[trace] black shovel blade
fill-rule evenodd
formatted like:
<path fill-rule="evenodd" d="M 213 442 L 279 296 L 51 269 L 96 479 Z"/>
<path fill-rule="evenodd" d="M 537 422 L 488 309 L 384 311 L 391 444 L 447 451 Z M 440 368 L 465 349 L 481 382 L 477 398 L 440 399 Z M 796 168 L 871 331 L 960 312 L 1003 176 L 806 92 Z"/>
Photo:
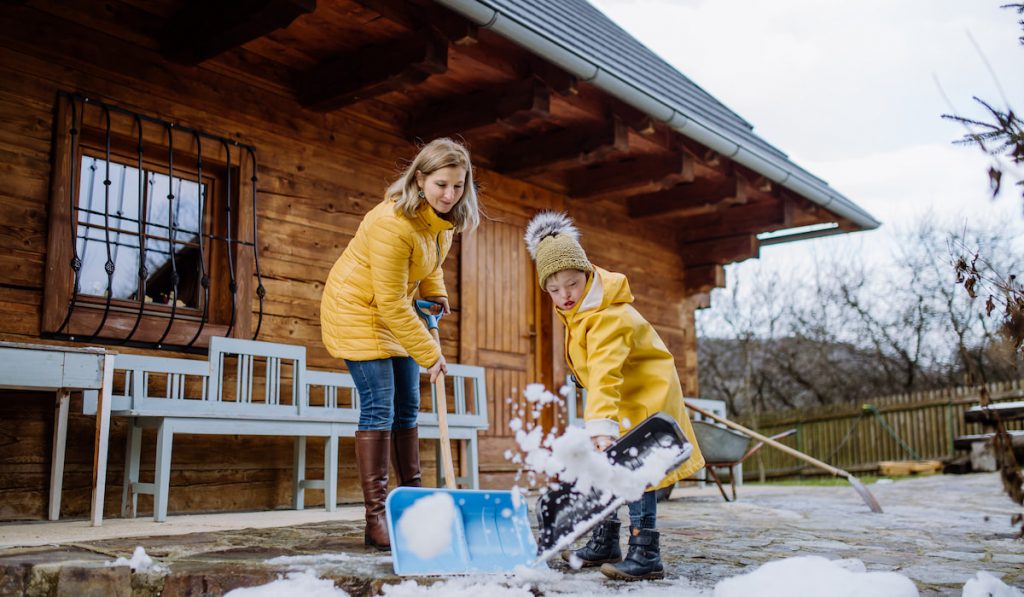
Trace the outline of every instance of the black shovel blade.
<path fill-rule="evenodd" d="M 621 498 L 604 496 L 592 489 L 585 494 L 576 490 L 574 483 L 561 483 L 558 487 L 545 493 L 537 503 L 539 528 L 538 551 L 542 558 L 552 548 L 570 543 L 594 526 L 624 502 Z M 660 448 L 676 448 L 680 455 L 665 472 L 666 474 L 677 468 L 688 459 L 691 449 L 685 436 L 674 419 L 663 413 L 655 413 L 629 431 L 606 450 L 609 459 L 615 464 L 634 470 L 638 469 L 653 450 Z"/>

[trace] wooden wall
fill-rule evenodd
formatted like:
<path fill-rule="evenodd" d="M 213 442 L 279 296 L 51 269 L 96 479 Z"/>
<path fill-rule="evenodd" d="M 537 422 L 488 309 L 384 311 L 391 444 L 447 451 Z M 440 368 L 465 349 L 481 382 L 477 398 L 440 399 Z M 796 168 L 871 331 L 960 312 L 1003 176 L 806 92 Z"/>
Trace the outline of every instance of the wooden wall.
<path fill-rule="evenodd" d="M 340 366 L 320 344 L 319 299 L 328 270 L 351 238 L 363 214 L 373 206 L 415 148 L 398 130 L 389 112 L 372 100 L 329 114 L 306 111 L 281 91 L 248 77 L 219 58 L 194 69 L 166 62 L 155 50 L 109 34 L 85 29 L 31 7 L 0 11 L 0 195 L 0 339 L 38 343 L 46 252 L 54 108 L 57 91 L 72 91 L 256 146 L 259 160 L 258 248 L 267 295 L 261 340 L 305 344 L 311 368 L 335 368 Z M 696 350 L 692 311 L 684 300 L 681 262 L 671 243 L 627 220 L 623 206 L 609 203 L 583 204 L 496 174 L 480 172 L 485 205 L 496 214 L 507 212 L 528 216 L 540 207 L 568 208 L 578 219 L 594 263 L 628 274 L 640 311 L 655 324 L 677 358 L 687 394 L 696 394 Z M 181 436 L 175 444 L 169 509 L 172 513 L 285 507 L 289 502 L 292 444 L 289 438 Z M 43 519 L 47 500 L 53 397 L 42 393 L 5 392 L 0 395 L 0 519 Z M 92 418 L 72 415 L 65 480 L 63 516 L 84 516 L 88 510 L 92 441 Z M 460 360 L 461 244 L 457 241 L 443 269 L 456 313 L 441 326 L 445 353 L 452 361 Z M 117 515 L 125 423 L 114 419 L 105 513 Z M 351 442 L 342 442 L 341 501 L 359 501 Z M 143 478 L 152 473 L 152 435 L 144 436 Z M 433 450 L 424 450 L 425 478 L 433 479 Z M 321 461 L 320 442 L 310 441 L 310 464 Z M 506 397 L 508 388 L 494 388 L 491 408 Z M 476 298 L 497 291 L 477 281 Z M 141 497 L 140 513 L 152 507 L 148 496 Z M 306 503 L 317 505 L 320 492 L 310 492 Z M 81 411 L 79 398 L 74 399 L 72 413 Z M 500 308 L 487 316 L 501 319 Z"/>

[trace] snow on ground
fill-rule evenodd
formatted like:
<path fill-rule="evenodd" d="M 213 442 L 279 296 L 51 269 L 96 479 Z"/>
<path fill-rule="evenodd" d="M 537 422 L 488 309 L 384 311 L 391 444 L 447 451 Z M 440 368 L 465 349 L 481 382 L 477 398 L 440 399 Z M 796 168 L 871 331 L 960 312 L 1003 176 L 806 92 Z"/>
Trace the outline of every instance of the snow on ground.
<path fill-rule="evenodd" d="M 979 571 L 975 578 L 968 580 L 963 589 L 962 597 L 1024 597 L 1024 593 L 1019 590 L 1008 586 L 995 576 L 985 571 Z"/>
<path fill-rule="evenodd" d="M 519 568 L 509 575 L 479 575 L 472 577 L 455 577 L 430 584 L 419 584 L 413 579 L 382 587 L 382 594 L 389 597 L 533 597 L 539 593 L 547 597 L 588 597 L 601 596 L 650 597 L 790 597 L 794 595 L 828 595 L 832 597 L 916 597 L 920 594 L 911 580 L 895 572 L 869 572 L 858 559 L 828 560 L 819 556 L 802 556 L 768 562 L 749 573 L 723 580 L 711 589 L 699 589 L 683 578 L 632 583 L 610 582 L 595 569 L 566 573 L 545 569 Z M 335 587 L 332 581 L 319 578 L 312 568 L 290 572 L 285 576 L 263 586 L 232 590 L 226 597 L 271 597 L 297 595 L 312 597 L 346 597 L 347 593 Z M 963 587 L 963 597 L 1024 597 L 1024 593 L 1008 586 L 990 573 L 980 572 Z M 346 554 L 324 554 L 347 560 Z"/>
<path fill-rule="evenodd" d="M 479 575 L 444 579 L 425 585 L 413 579 L 382 587 L 383 594 L 390 597 L 533 597 L 538 594 L 553 597 L 627 596 L 632 597 L 788 597 L 795 595 L 826 595 L 837 597 L 917 597 L 919 593 L 912 579 L 895 572 L 868 571 L 859 559 L 829 560 L 819 556 L 799 556 L 768 562 L 748 573 L 725 579 L 710 588 L 695 587 L 687 578 L 632 583 L 610 582 L 595 568 L 565 573 L 545 568 L 519 568 L 507 575 Z M 627 495 L 636 500 L 645 486 L 657 482 L 673 456 L 670 452 L 648 459 L 654 463 L 636 473 L 612 465 L 602 454 L 594 450 L 584 430 L 570 427 L 561 437 L 543 436 L 539 428 L 523 422 L 525 408 L 511 424 L 522 454 L 505 456 L 523 466 L 531 481 L 539 474 L 557 475 L 564 480 L 575 480 L 578 486 L 596 488 L 610 494 Z M 259 597 L 276 595 L 345 596 L 345 592 L 317 576 L 317 567 L 360 557 L 345 554 L 323 554 L 315 556 L 296 556 L 267 560 L 272 564 L 286 564 L 293 568 L 286 576 L 262 587 L 231 591 L 230 597 Z M 439 493 L 430 497 L 448 498 L 448 503 L 423 503 L 423 511 L 405 518 L 426 499 L 419 500 L 398 523 L 417 521 L 402 532 L 422 539 L 422 548 L 431 555 L 446 549 L 451 539 L 438 536 L 448 532 L 456 509 L 447 494 Z M 1003 583 L 999 578 L 981 570 L 963 586 L 962 597 L 1024 597 L 1024 593 Z M 523 392 L 532 409 L 561 399 L 533 383 Z M 733 503 L 733 508 L 761 508 L 752 504 Z M 521 487 L 512 487 L 515 501 L 520 500 Z M 770 509 L 771 515 L 789 514 Z"/>
<path fill-rule="evenodd" d="M 155 563 L 142 546 L 137 546 L 134 551 L 131 559 L 120 557 L 113 561 L 106 564 L 108 566 L 129 566 L 133 572 L 161 572 L 166 571 L 166 567 L 158 563 Z"/>
<path fill-rule="evenodd" d="M 755 595 L 773 596 L 794 595 L 827 595 L 835 597 L 918 597 L 918 592 L 913 582 L 906 577 L 894 572 L 867 572 L 863 563 L 855 559 L 831 560 L 818 556 L 801 556 L 766 563 L 750 573 L 723 580 L 715 586 L 713 597 L 745 597 Z"/>
<path fill-rule="evenodd" d="M 400 537 L 405 537 L 412 552 L 421 559 L 430 559 L 450 549 L 452 538 L 451 528 L 457 512 L 453 498 L 447 493 L 434 493 L 417 500 L 404 511 L 397 524 Z"/>
<path fill-rule="evenodd" d="M 331 580 L 319 578 L 313 571 L 304 570 L 297 572 L 290 572 L 284 577 L 262 586 L 236 589 L 226 593 L 224 597 L 280 597 L 291 596 L 314 597 L 348 597 L 348 593 L 341 589 L 337 588 Z"/>

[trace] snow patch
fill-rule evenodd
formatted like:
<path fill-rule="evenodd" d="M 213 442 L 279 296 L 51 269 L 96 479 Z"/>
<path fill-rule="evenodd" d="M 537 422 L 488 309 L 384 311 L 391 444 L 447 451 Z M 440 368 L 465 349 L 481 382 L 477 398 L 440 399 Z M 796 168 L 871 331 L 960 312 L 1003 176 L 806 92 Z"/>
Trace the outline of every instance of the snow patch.
<path fill-rule="evenodd" d="M 265 561 L 265 563 L 272 565 L 316 567 L 317 566 L 323 566 L 352 561 L 353 557 L 351 555 L 343 553 L 328 553 L 321 554 L 290 556 L 279 556 Z"/>
<path fill-rule="evenodd" d="M 298 595 L 305 597 L 348 597 L 348 593 L 336 587 L 332 581 L 320 578 L 314 572 L 307 570 L 296 572 L 290 572 L 284 577 L 262 586 L 235 589 L 225 594 L 225 597 L 276 597 Z"/>
<path fill-rule="evenodd" d="M 715 585 L 713 597 L 788 597 L 794 595 L 828 595 L 832 597 L 919 597 L 918 589 L 909 578 L 893 572 L 868 572 L 860 560 L 842 560 L 832 561 L 819 556 L 801 556 L 766 563 L 750 573 L 723 580 Z"/>
<path fill-rule="evenodd" d="M 153 561 L 142 546 L 137 546 L 134 551 L 131 559 L 120 557 L 113 561 L 106 564 L 108 566 L 129 566 L 133 572 L 166 572 L 169 568 Z"/>
<path fill-rule="evenodd" d="M 447 493 L 433 493 L 416 501 L 404 511 L 398 522 L 398 532 L 409 541 L 409 547 L 414 554 L 423 559 L 430 559 L 444 552 L 450 548 L 452 540 L 451 527 L 457 513 L 453 498 Z"/>
<path fill-rule="evenodd" d="M 1009 586 L 1004 583 L 997 577 L 985 571 L 979 571 L 975 578 L 969 579 L 963 588 L 962 597 L 1024 597 L 1024 593 L 1017 589 Z"/>

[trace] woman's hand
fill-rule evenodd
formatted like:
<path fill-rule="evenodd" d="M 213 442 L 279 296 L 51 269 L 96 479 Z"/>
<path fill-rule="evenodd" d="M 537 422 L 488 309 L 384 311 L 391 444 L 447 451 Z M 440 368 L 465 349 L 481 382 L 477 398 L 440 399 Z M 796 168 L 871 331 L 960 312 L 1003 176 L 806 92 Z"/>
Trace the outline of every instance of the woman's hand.
<path fill-rule="evenodd" d="M 440 296 L 438 297 L 426 297 L 423 299 L 436 303 L 438 303 L 430 308 L 430 313 L 433 315 L 444 314 L 446 315 L 451 313 L 450 305 L 447 297 Z"/>
<path fill-rule="evenodd" d="M 598 435 L 591 438 L 594 448 L 599 451 L 604 451 L 611 446 L 614 440 L 611 436 L 605 435 Z"/>
<path fill-rule="evenodd" d="M 436 382 L 437 377 L 442 373 L 447 374 L 446 360 L 443 355 L 427 370 L 430 376 L 430 380 L 432 384 Z"/>

